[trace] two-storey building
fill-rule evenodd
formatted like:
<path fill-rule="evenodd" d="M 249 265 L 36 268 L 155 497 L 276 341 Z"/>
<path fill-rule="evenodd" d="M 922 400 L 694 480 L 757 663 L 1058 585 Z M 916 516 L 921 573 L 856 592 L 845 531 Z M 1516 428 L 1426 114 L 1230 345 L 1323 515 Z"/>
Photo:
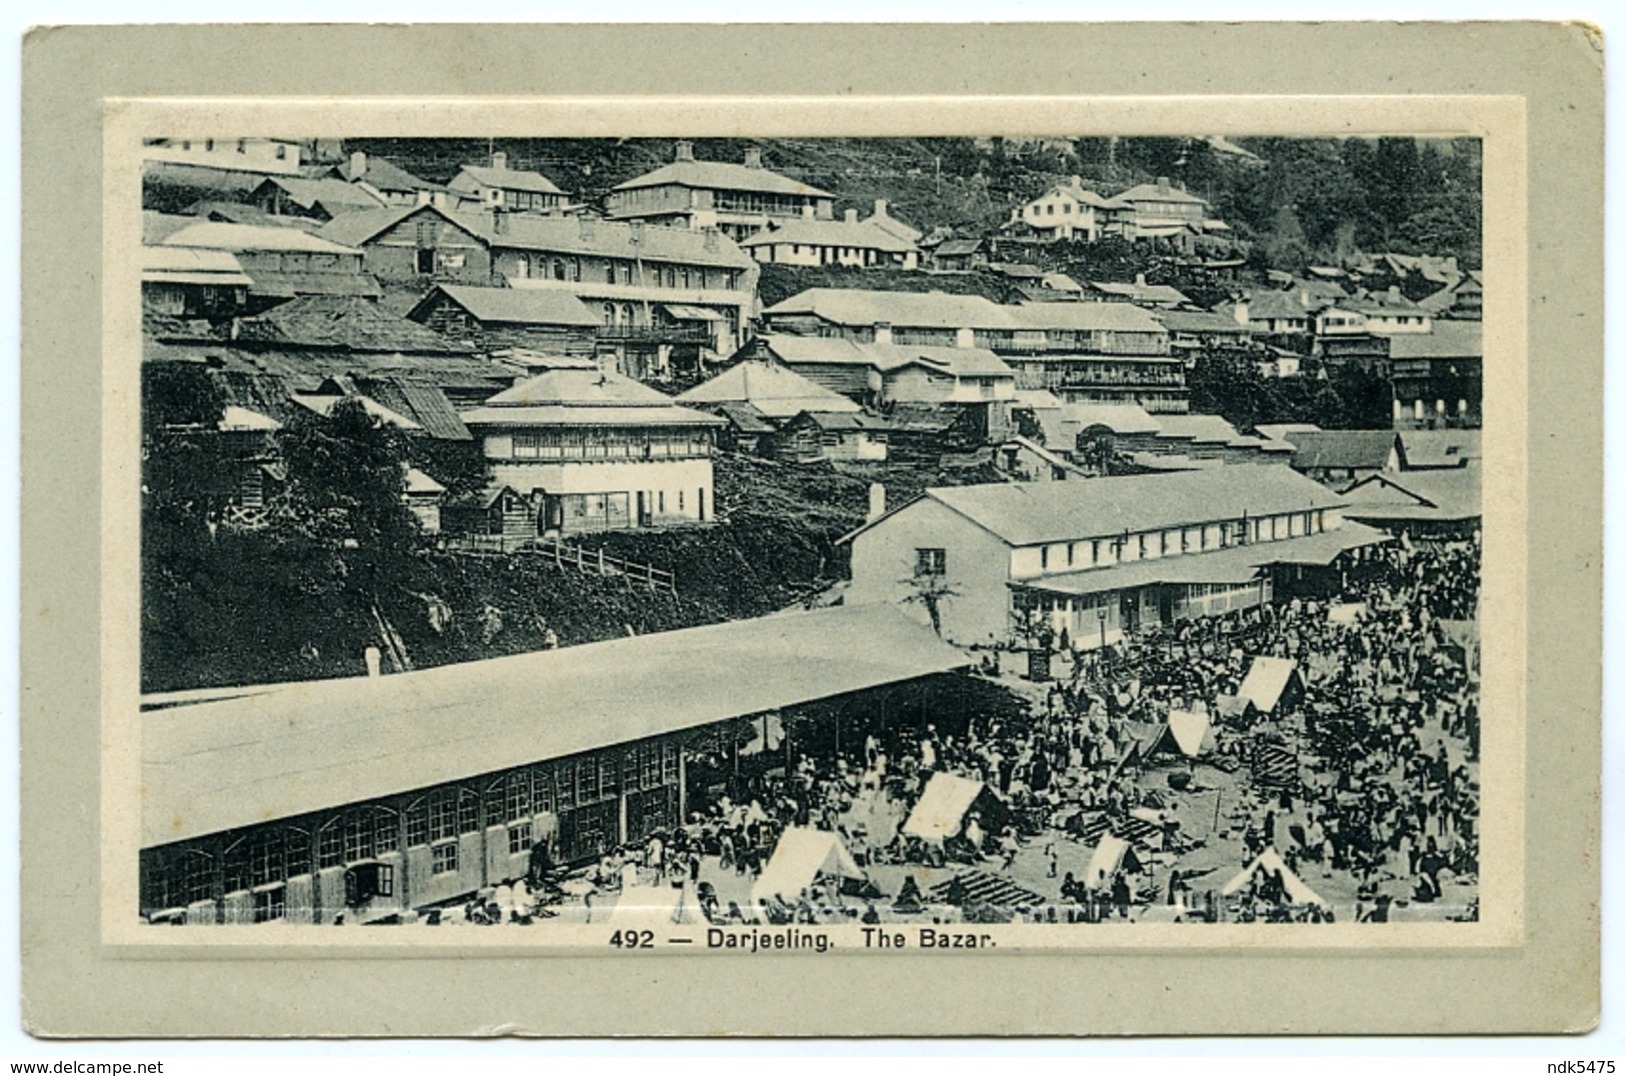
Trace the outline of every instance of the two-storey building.
<path fill-rule="evenodd" d="M 470 209 L 501 210 L 514 213 L 546 213 L 562 209 L 568 201 L 567 195 L 546 176 L 534 171 L 510 168 L 506 152 L 492 152 L 489 165 L 464 165 L 447 185 L 448 190 L 463 203 L 471 203 Z"/>
<path fill-rule="evenodd" d="M 297 228 L 238 224 L 204 220 L 177 228 L 157 244 L 166 247 L 230 252 L 251 282 L 247 290 L 247 309 L 253 313 L 298 296 L 315 295 L 379 297 L 382 292 L 377 280 L 364 271 L 362 251 L 324 239 Z"/>
<path fill-rule="evenodd" d="M 1097 242 L 1109 223 L 1115 222 L 1131 210 L 1131 205 L 1119 199 L 1108 199 L 1084 186 L 1080 176 L 1072 176 L 1066 182 L 1053 185 L 1042 194 L 1022 205 L 1016 213 L 1016 219 L 1030 227 L 1039 239 L 1049 241 L 1076 239 L 1087 242 Z"/>
<path fill-rule="evenodd" d="M 852 581 L 846 596 L 847 604 L 889 603 L 936 622 L 944 639 L 963 645 L 1035 644 L 1040 628 L 1047 628 L 1053 645 L 1092 648 L 1120 641 L 1144 629 L 1258 605 L 1300 589 L 1313 590 L 1344 553 L 1385 540 L 1379 531 L 1343 520 L 1338 496 L 1285 467 L 1217 467 L 1206 470 L 1073 481 L 934 488 L 841 539 L 851 546 Z"/>
<path fill-rule="evenodd" d="M 508 487 L 532 499 L 536 535 L 568 536 L 579 533 L 710 522 L 715 514 L 711 456 L 717 428 L 724 424 L 715 416 L 676 404 L 670 397 L 607 369 L 566 369 L 551 370 L 488 398 L 483 405 L 463 413 L 462 420 L 480 443 L 490 488 Z"/>
<path fill-rule="evenodd" d="M 734 240 L 745 240 L 766 228 L 771 221 L 799 220 L 809 213 L 814 220 L 831 220 L 834 216 L 834 194 L 764 168 L 759 147 L 746 150 L 743 164 L 695 160 L 692 141 L 678 140 L 671 163 L 615 186 L 605 199 L 605 212 L 612 220 L 642 221 L 691 229 L 718 229 Z"/>

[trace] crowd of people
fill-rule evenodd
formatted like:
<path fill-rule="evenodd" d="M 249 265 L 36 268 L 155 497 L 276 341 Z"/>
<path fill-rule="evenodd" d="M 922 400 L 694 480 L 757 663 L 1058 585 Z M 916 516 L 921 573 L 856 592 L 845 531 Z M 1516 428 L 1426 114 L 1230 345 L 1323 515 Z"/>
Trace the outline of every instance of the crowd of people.
<path fill-rule="evenodd" d="M 1208 619 L 1184 622 L 1060 663 L 1062 678 L 1044 687 L 1020 684 L 1019 704 L 990 707 L 951 729 L 932 722 L 876 729 L 838 750 L 804 745 L 790 765 L 744 774 L 679 828 L 607 854 L 578 884 L 584 900 L 639 885 L 678 884 L 710 922 L 815 922 L 822 916 L 878 921 L 877 905 L 899 916 L 972 917 L 978 910 L 954 905 L 956 877 L 935 897 L 922 893 L 911 869 L 1006 871 L 1026 851 L 1049 892 L 1002 910 L 1003 916 L 1042 922 L 1103 922 L 1140 917 L 1158 905 L 1177 918 L 1211 921 L 1325 921 L 1336 914 L 1301 875 L 1353 892 L 1355 920 L 1383 922 L 1397 904 L 1432 904 L 1444 899 L 1448 877 L 1470 883 L 1478 864 L 1477 543 L 1462 541 L 1415 547 L 1401 541 L 1367 551 L 1331 595 L 1290 599 Z M 783 830 L 794 825 L 836 832 L 860 864 L 896 868 L 905 881 L 890 898 L 829 883 L 756 901 L 720 899 L 717 887 L 759 878 Z M 1226 775 L 1210 825 L 1197 816 L 1198 763 L 1177 757 L 1169 768 L 1150 749 L 1174 710 L 1204 713 L 1214 738 L 1198 762 Z M 905 832 L 904 822 L 932 776 L 942 772 L 980 782 L 988 790 L 946 840 Z M 1237 698 L 1248 669 L 1256 657 L 1285 657 L 1302 676 L 1299 687 L 1264 709 Z M 1099 872 L 1057 871 L 1059 842 L 1093 845 L 1106 834 L 1128 834 L 1135 853 Z M 553 868 L 533 864 L 527 915 L 545 914 Z M 517 918 L 511 906 L 467 910 L 472 922 Z M 1470 919 L 1476 900 L 1440 911 Z M 1223 884 L 1245 870 L 1244 885 Z"/>

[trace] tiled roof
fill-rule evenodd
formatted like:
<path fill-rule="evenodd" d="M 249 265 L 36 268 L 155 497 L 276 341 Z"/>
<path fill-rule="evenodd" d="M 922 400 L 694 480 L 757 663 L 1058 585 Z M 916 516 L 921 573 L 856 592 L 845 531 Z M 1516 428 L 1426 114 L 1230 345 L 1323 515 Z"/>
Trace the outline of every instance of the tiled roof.
<path fill-rule="evenodd" d="M 601 323 L 576 296 L 564 291 L 536 288 L 498 288 L 440 284 L 414 307 L 409 317 L 432 304 L 437 294 L 443 295 L 482 323 L 493 323 L 595 327 Z"/>
<path fill-rule="evenodd" d="M 1178 474 L 1111 477 L 1078 482 L 1017 483 L 931 488 L 924 493 L 1011 544 L 1021 546 L 1140 532 L 1214 521 L 1339 506 L 1342 500 L 1317 483 L 1283 467 L 1231 466 Z"/>
<path fill-rule="evenodd" d="M 795 195 L 817 198 L 834 198 L 830 193 L 766 169 L 731 163 L 703 161 L 677 161 L 625 182 L 612 189 L 618 191 L 669 185 L 676 185 L 701 189 L 746 191 Z"/>

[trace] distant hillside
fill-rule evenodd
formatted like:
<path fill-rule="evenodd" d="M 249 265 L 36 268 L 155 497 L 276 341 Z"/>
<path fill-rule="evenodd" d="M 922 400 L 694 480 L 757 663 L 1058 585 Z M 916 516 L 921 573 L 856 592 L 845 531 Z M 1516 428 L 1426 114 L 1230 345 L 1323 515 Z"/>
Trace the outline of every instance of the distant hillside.
<path fill-rule="evenodd" d="M 1342 139 L 1234 138 L 1217 148 L 1205 137 L 1045 139 L 694 139 L 698 159 L 741 162 L 748 147 L 762 150 L 764 166 L 834 193 L 837 209 L 869 210 L 876 198 L 887 198 L 895 215 L 924 230 L 947 226 L 971 235 L 986 232 L 1008 220 L 1012 209 L 1072 174 L 1106 195 L 1165 175 L 1202 197 L 1272 266 L 1294 270 L 1354 253 L 1390 250 L 1456 256 L 1469 265 L 1481 265 L 1481 145 L 1474 139 Z M 666 163 L 672 156 L 672 139 L 501 139 L 493 144 L 508 154 L 510 166 L 541 171 L 567 190 L 595 202 L 617 184 Z M 462 164 L 486 161 L 492 141 L 471 139 L 349 139 L 345 147 L 383 155 L 430 180 L 448 181 Z"/>

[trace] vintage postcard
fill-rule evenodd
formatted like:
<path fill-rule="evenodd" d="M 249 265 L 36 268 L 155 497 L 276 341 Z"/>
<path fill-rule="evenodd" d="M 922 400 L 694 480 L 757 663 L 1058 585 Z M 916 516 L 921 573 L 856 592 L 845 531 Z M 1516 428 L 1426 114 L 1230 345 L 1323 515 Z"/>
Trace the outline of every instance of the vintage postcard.
<path fill-rule="evenodd" d="M 96 279 L 94 450 L 96 711 L 76 715 L 99 748 L 88 930 L 117 973 L 242 974 L 517 976 L 711 983 L 728 1002 L 761 972 L 875 992 L 928 975 L 974 1009 L 983 984 L 1083 981 L 1107 967 L 1138 968 L 1145 997 L 1194 967 L 1211 982 L 1239 958 L 1283 1005 L 1251 1020 L 1218 1002 L 1166 1020 L 1127 1008 L 1075 1017 L 1053 1006 L 946 1025 L 923 1013 L 723 1015 L 692 1004 L 611 1022 L 534 1003 L 458 1025 L 170 1013 L 159 1024 L 40 1023 L 43 1032 L 268 1033 L 1109 1031 L 1580 1029 L 1595 1005 L 1594 805 L 1536 816 L 1535 789 L 1596 787 L 1594 758 L 1561 779 L 1543 740 L 1596 743 L 1590 672 L 1568 681 L 1583 701 L 1559 717 L 1535 691 L 1536 552 L 1564 539 L 1530 529 L 1556 499 L 1533 465 L 1537 405 L 1557 369 L 1594 378 L 1593 337 L 1557 359 L 1530 319 L 1542 170 L 1529 90 L 1391 92 L 1005 93 L 992 81 L 961 95 L 678 92 L 358 92 L 318 83 L 277 93 L 107 91 L 98 97 Z M 1563 915 L 1575 980 L 1517 1018 L 1506 1007 L 1537 921 Z M 1431 976 L 1476 967 L 1494 982 L 1472 1013 L 1394 1005 Z M 1579 854 L 1562 886 L 1534 832 L 1566 827 Z M 1581 30 L 1529 26 L 1526 46 L 1587 48 Z M 1311 1014 L 1288 985 L 1305 975 L 1341 1000 Z M 1595 652 L 1595 616 L 1567 627 L 1571 657 Z M 1601 443 L 1580 440 L 1567 463 L 1593 466 Z M 1566 540 L 1595 543 L 1593 504 Z M 1571 88 L 1595 96 L 1594 72 L 1576 65 Z"/>

